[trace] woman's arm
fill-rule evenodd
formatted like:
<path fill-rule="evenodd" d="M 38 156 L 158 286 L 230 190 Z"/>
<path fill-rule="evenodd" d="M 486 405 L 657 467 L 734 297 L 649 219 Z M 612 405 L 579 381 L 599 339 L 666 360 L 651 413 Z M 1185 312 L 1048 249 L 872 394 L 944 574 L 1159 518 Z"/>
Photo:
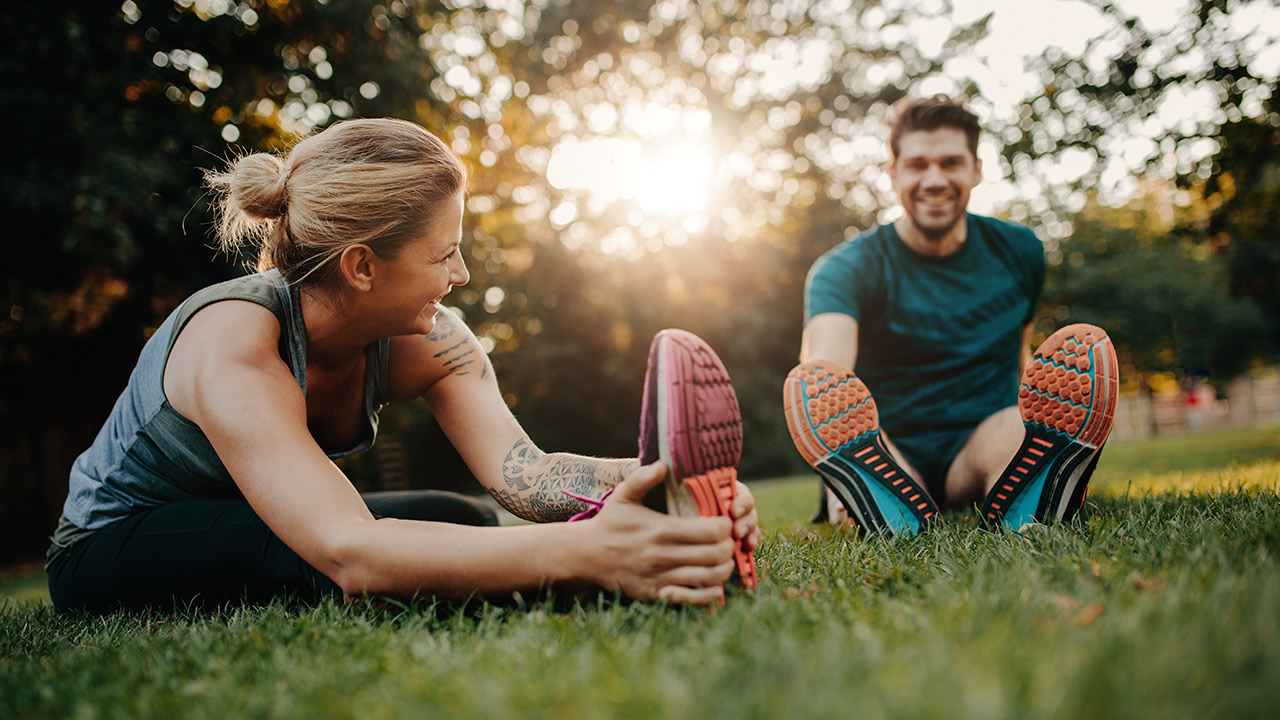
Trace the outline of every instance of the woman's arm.
<path fill-rule="evenodd" d="M 584 509 L 584 503 L 572 496 L 596 499 L 620 484 L 627 475 L 640 467 L 639 460 L 622 460 L 600 459 L 566 453 L 543 453 L 526 436 L 516 441 L 507 454 L 503 464 L 503 487 L 485 485 L 486 489 L 500 504 L 518 517 L 539 522 L 563 521 Z"/>
<path fill-rule="evenodd" d="M 405 402 L 424 395 L 445 432 L 487 492 L 515 516 L 537 522 L 563 521 L 587 507 L 567 493 L 588 498 L 599 498 L 639 467 L 638 459 L 600 459 L 566 453 L 544 453 L 532 441 L 506 406 L 487 356 L 469 328 L 449 310 L 442 310 L 437 317 L 435 330 L 427 336 L 407 336 L 392 338 L 392 400 Z"/>
<path fill-rule="evenodd" d="M 477 528 L 436 523 L 373 518 L 355 488 L 319 448 L 306 427 L 305 397 L 278 354 L 279 326 L 272 313 L 252 303 L 229 301 L 213 305 L 194 316 L 172 349 L 164 389 L 174 409 L 201 427 L 255 512 L 281 540 L 351 596 L 365 593 L 403 597 L 419 595 L 459 598 L 552 586 L 596 586 L 638 597 L 706 604 L 723 596 L 719 586 L 732 571 L 729 523 L 722 519 L 681 520 L 651 512 L 638 503 L 645 490 L 660 480 L 660 465 L 634 473 L 592 522 L 500 528 Z"/>
<path fill-rule="evenodd" d="M 424 395 L 444 430 L 487 492 L 517 517 L 539 522 L 562 521 L 587 508 L 567 493 L 588 498 L 599 498 L 639 467 L 638 459 L 600 459 L 565 453 L 544 453 L 530 439 L 505 404 L 486 353 L 464 322 L 450 311 L 442 310 L 430 335 L 392 338 L 392 398 L 403 403 Z M 746 485 L 739 482 L 732 511 L 734 537 L 746 539 L 752 551 L 759 543 L 758 518 L 753 497 Z"/>

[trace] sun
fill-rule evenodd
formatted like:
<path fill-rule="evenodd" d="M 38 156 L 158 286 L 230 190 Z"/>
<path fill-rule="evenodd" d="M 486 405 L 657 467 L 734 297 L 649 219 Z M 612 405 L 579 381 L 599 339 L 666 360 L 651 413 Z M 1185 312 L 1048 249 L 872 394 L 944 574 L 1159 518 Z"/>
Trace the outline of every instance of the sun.
<path fill-rule="evenodd" d="M 578 202 L 567 201 L 553 212 L 552 222 L 560 227 L 585 214 L 599 214 L 615 202 L 630 202 L 633 210 L 627 214 L 630 224 L 685 232 L 705 226 L 715 184 L 716 160 L 709 132 L 710 119 L 707 111 L 676 105 L 651 105 L 636 107 L 610 108 L 617 120 L 606 124 L 619 132 L 566 138 L 553 147 L 547 166 L 547 181 L 556 189 L 578 195 Z"/>

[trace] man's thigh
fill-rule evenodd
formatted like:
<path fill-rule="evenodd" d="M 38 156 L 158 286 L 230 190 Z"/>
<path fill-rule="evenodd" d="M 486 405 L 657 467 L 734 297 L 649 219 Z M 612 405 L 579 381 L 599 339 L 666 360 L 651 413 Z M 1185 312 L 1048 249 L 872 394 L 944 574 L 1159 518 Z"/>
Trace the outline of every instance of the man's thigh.
<path fill-rule="evenodd" d="M 971 434 L 955 456 L 946 472 L 945 491 L 948 505 L 967 505 L 982 501 L 1020 447 L 1026 432 L 1017 406 L 1009 406 L 986 418 Z"/>

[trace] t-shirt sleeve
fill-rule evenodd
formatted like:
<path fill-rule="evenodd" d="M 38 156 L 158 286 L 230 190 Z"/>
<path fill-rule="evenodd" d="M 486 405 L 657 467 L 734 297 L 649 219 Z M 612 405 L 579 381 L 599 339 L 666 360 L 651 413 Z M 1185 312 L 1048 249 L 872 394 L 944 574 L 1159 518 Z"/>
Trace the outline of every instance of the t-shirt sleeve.
<path fill-rule="evenodd" d="M 862 309 L 861 296 L 865 290 L 864 283 L 859 281 L 856 258 L 857 249 L 848 243 L 836 247 L 819 258 L 810 269 L 805 284 L 805 323 L 820 313 L 842 313 L 859 320 Z"/>

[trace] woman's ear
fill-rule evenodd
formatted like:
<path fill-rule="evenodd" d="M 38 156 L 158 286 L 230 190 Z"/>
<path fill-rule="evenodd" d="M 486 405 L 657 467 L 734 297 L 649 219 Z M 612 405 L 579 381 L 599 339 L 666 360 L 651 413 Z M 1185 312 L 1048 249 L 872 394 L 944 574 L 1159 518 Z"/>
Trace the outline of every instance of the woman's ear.
<path fill-rule="evenodd" d="M 355 243 L 344 249 L 339 257 L 339 266 L 340 272 L 346 283 L 352 288 L 361 292 L 366 292 L 372 289 L 376 268 L 376 257 L 370 248 L 362 243 Z"/>

